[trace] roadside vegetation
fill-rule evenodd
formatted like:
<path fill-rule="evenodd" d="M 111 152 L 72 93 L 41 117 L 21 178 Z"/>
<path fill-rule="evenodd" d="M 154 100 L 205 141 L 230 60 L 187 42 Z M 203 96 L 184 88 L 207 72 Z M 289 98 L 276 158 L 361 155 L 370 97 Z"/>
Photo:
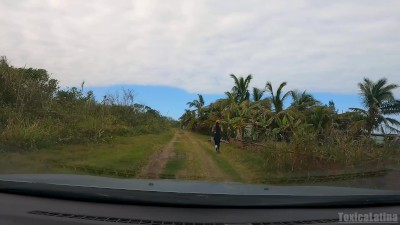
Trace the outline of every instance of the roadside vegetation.
<path fill-rule="evenodd" d="M 358 84 L 363 108 L 355 108 L 340 114 L 331 100 L 326 106 L 305 91 L 285 89 L 286 81 L 276 87 L 268 81 L 263 88 L 250 87 L 252 76 L 242 77 L 231 75 L 235 86 L 225 93 L 225 97 L 206 106 L 202 95 L 187 104 L 188 108 L 178 122 L 164 116 L 148 106 L 135 103 L 134 92 L 128 89 L 96 99 L 93 92 L 85 89 L 84 82 L 80 87 L 60 88 L 57 80 L 51 78 L 46 69 L 14 68 L 3 56 L 0 60 L 0 173 L 54 173 L 85 174 L 126 178 L 172 179 L 221 181 L 253 183 L 288 184 L 330 182 L 334 179 L 344 179 L 381 174 L 388 169 L 399 169 L 400 161 L 399 127 L 400 101 L 395 98 L 393 92 L 399 87 L 383 79 L 372 81 L 366 78 Z M 210 139 L 210 131 L 217 119 L 221 120 L 225 131 L 221 154 L 216 154 Z M 377 133 L 382 140 L 376 141 Z M 366 173 L 366 171 L 379 171 L 376 173 Z"/>
<path fill-rule="evenodd" d="M 245 77 L 238 77 L 232 74 L 234 85 L 230 91 L 225 92 L 225 98 L 220 99 L 208 105 L 204 104 L 203 96 L 199 94 L 197 99 L 187 103 L 189 107 L 180 118 L 181 128 L 209 135 L 210 129 L 217 119 L 221 119 L 225 132 L 225 139 L 229 142 L 227 146 L 239 146 L 242 151 L 232 151 L 230 147 L 229 154 L 240 155 L 239 160 L 257 167 L 258 173 L 265 177 L 269 175 L 289 174 L 332 173 L 339 173 L 345 171 L 354 171 L 377 170 L 400 164 L 400 158 L 399 129 L 400 123 L 396 118 L 400 113 L 400 101 L 394 97 L 393 91 L 397 89 L 398 85 L 389 83 L 385 78 L 375 81 L 365 78 L 358 86 L 363 108 L 351 108 L 349 112 L 339 113 L 332 100 L 326 106 L 314 98 L 312 94 L 302 90 L 285 90 L 287 83 L 283 81 L 276 89 L 271 82 L 267 82 L 263 88 L 250 87 L 252 75 Z M 381 142 L 377 142 L 376 138 L 382 138 Z"/>
<path fill-rule="evenodd" d="M 103 96 L 100 101 L 96 99 L 93 92 L 85 89 L 83 82 L 80 87 L 60 88 L 57 80 L 50 77 L 47 71 L 43 69 L 23 68 L 16 68 L 10 65 L 5 57 L 0 57 L 0 173 L 62 173 L 85 174 L 119 177 L 137 177 L 152 155 L 161 149 L 170 141 L 175 131 L 176 121 L 163 116 L 157 111 L 145 105 L 135 103 L 133 90 L 121 90 L 116 93 Z"/>
<path fill-rule="evenodd" d="M 0 152 L 0 173 L 57 173 L 80 174 L 87 174 L 99 176 L 106 176 L 126 178 L 138 177 L 143 167 L 148 163 L 151 156 L 165 146 L 170 140 L 175 132 L 173 128 L 167 131 L 157 134 L 147 134 L 124 137 L 119 137 L 116 141 L 104 143 L 76 144 L 70 145 L 60 145 L 49 148 L 39 150 L 6 152 Z"/>
<path fill-rule="evenodd" d="M 5 57 L 0 57 L 0 149 L 4 151 L 14 151 L 30 149 L 40 149 L 60 144 L 78 144 L 111 142 L 116 138 L 122 136 L 131 136 L 143 134 L 156 134 L 167 130 L 173 126 L 175 122 L 171 119 L 163 116 L 157 111 L 145 105 L 135 103 L 133 90 L 122 90 L 118 93 L 102 96 L 102 101 L 96 101 L 93 91 L 85 90 L 84 81 L 80 87 L 60 88 L 56 79 L 51 78 L 47 71 L 43 69 L 23 68 L 16 68 L 10 65 Z"/>

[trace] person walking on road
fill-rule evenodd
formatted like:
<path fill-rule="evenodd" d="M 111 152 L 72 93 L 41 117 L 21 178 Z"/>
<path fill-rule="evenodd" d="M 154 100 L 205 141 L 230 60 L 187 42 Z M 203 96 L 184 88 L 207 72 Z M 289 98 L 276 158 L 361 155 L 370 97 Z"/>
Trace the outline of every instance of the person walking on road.
<path fill-rule="evenodd" d="M 212 128 L 213 136 L 215 145 L 215 149 L 219 154 L 220 150 L 220 146 L 221 138 L 223 130 L 223 129 L 220 123 L 220 120 L 217 120 L 215 124 Z"/>

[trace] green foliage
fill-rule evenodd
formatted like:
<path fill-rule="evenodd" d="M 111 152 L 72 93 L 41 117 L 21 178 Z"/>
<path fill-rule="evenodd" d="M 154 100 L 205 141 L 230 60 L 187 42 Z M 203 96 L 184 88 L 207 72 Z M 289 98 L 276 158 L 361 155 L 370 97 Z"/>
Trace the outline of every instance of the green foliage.
<path fill-rule="evenodd" d="M 116 137 L 117 141 L 108 143 L 74 144 L 53 146 L 39 151 L 27 151 L 22 153 L 18 151 L 0 151 L 0 171 L 3 173 L 54 173 L 87 174 L 105 176 L 119 176 L 126 177 L 126 172 L 129 177 L 137 177 L 141 170 L 148 162 L 151 155 L 169 142 L 174 133 L 172 129 L 158 134 L 152 134 L 123 137 Z"/>
<path fill-rule="evenodd" d="M 165 178 L 176 178 L 176 174 L 177 174 L 182 170 L 184 169 L 186 164 L 188 163 L 186 157 L 186 150 L 182 144 L 183 143 L 178 142 L 174 144 L 174 154 L 173 158 L 168 161 L 164 169 L 160 175 L 160 177 Z"/>
<path fill-rule="evenodd" d="M 284 93 L 282 92 L 284 87 L 287 85 L 287 82 L 285 82 L 281 83 L 276 92 L 276 94 L 274 91 L 271 82 L 267 82 L 266 87 L 266 88 L 269 92 L 271 96 L 271 101 L 274 107 L 276 113 L 278 113 L 282 111 L 283 109 L 283 105 L 285 100 L 292 92 L 289 91 L 289 92 Z"/>
<path fill-rule="evenodd" d="M 253 101 L 256 102 L 262 100 L 263 95 L 265 92 L 265 90 L 262 90 L 258 88 L 254 87 L 253 86 L 253 91 L 252 95 L 253 97 Z"/>
<path fill-rule="evenodd" d="M 367 78 L 365 78 L 363 82 L 358 84 L 360 91 L 360 95 L 362 99 L 362 103 L 366 110 L 358 108 L 352 108 L 352 110 L 358 113 L 364 117 L 364 129 L 369 136 L 371 136 L 373 130 L 380 128 L 383 133 L 385 128 L 391 132 L 400 133 L 400 122 L 393 118 L 387 117 L 387 115 L 400 115 L 400 101 L 395 99 L 392 91 L 399 87 L 398 85 L 394 84 L 387 84 L 387 79 L 381 79 L 375 82 L 374 82 Z"/>
<path fill-rule="evenodd" d="M 392 84 L 388 84 L 385 78 L 376 82 L 366 79 L 359 86 L 362 98 L 362 102 L 366 109 L 355 109 L 349 112 L 339 114 L 332 99 L 327 105 L 323 105 L 308 92 L 295 90 L 284 91 L 287 82 L 282 82 L 275 91 L 271 82 L 267 82 L 264 90 L 252 88 L 252 98 L 248 97 L 251 78 L 251 74 L 245 78 L 232 75 L 233 85 L 231 91 L 225 92 L 225 97 L 214 102 L 207 106 L 196 107 L 198 112 L 187 110 L 180 120 L 182 127 L 197 131 L 204 131 L 208 134 L 210 129 L 217 119 L 220 119 L 225 131 L 225 140 L 235 139 L 240 141 L 253 142 L 264 144 L 268 144 L 276 142 L 283 144 L 297 154 L 312 155 L 323 155 L 338 160 L 339 155 L 351 158 L 366 159 L 361 155 L 364 149 L 382 148 L 390 142 L 387 133 L 398 134 L 400 122 L 394 118 L 386 115 L 400 115 L 400 101 L 395 99 L 392 91 L 399 86 Z M 384 137 L 382 147 L 370 138 L 372 131 L 377 131 L 378 128 Z M 270 157 L 281 157 L 286 158 L 280 162 L 286 162 L 290 150 L 279 149 L 276 153 L 270 152 Z M 286 109 L 284 104 L 289 96 L 292 100 Z M 269 97 L 263 97 L 265 91 L 269 92 Z M 334 156 L 330 155 L 330 151 L 339 154 Z M 390 141 L 398 144 L 399 140 Z M 200 102 L 196 99 L 193 103 Z"/>
<path fill-rule="evenodd" d="M 250 81 L 252 80 L 252 76 L 250 73 L 246 78 L 240 77 L 238 78 L 236 75 L 232 74 L 230 76 L 234 81 L 234 86 L 232 87 L 231 94 L 233 95 L 236 102 L 236 103 L 240 103 L 242 102 L 250 99 L 250 93 L 248 89 L 249 87 Z"/>
<path fill-rule="evenodd" d="M 292 99 L 291 107 L 301 111 L 308 109 L 312 107 L 320 104 L 320 102 L 314 98 L 311 94 L 307 93 L 305 92 L 307 91 L 300 92 L 296 90 L 290 92 Z M 333 101 L 332 104 L 334 105 Z"/>
<path fill-rule="evenodd" d="M 155 110 L 147 106 L 134 103 L 134 93 L 130 90 L 122 90 L 122 94 L 118 93 L 105 95 L 102 102 L 97 102 L 92 91 L 84 91 L 84 81 L 80 88 L 75 87 L 62 89 L 58 88 L 58 81 L 50 77 L 46 70 L 27 68 L 15 68 L 9 65 L 6 58 L 2 57 L 0 61 L 0 141 L 3 146 L 16 146 L 24 149 L 29 148 L 41 148 L 59 143 L 96 143 L 112 141 L 117 136 L 159 133 L 175 125 L 173 120 L 162 116 Z"/>

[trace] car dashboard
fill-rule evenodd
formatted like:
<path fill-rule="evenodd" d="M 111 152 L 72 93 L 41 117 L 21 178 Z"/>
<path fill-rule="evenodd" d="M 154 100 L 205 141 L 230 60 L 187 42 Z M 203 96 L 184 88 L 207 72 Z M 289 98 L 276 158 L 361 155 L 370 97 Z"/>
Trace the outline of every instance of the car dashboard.
<path fill-rule="evenodd" d="M 173 207 L 167 206 L 122 204 L 93 202 L 41 197 L 5 193 L 1 193 L 0 224 L 13 225 L 20 225 L 24 224 L 37 225 L 49 224 L 68 225 L 88 224 L 103 225 L 133 224 L 154 225 L 211 225 L 240 224 L 257 225 L 280 224 L 333 224 L 340 223 L 339 218 L 339 213 L 396 213 L 400 212 L 400 206 L 391 206 L 352 208 L 330 208 L 326 207 L 296 208 L 220 208 L 194 207 Z"/>

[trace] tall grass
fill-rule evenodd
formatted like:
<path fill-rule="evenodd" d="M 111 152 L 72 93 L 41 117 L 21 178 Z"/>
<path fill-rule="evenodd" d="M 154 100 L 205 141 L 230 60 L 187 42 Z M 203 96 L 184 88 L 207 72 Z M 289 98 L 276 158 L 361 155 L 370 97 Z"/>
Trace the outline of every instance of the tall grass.
<path fill-rule="evenodd" d="M 392 166 L 398 166 L 400 161 L 400 149 L 397 143 L 389 143 L 380 145 L 367 138 L 362 136 L 356 139 L 353 136 L 341 133 L 332 133 L 326 140 L 322 141 L 316 139 L 314 134 L 310 134 L 298 136 L 294 136 L 291 142 L 266 141 L 265 146 L 260 153 L 265 161 L 264 168 L 266 171 L 279 173 L 286 172 L 284 173 L 315 174 L 340 173 L 354 171 L 376 170 L 385 169 Z"/>

